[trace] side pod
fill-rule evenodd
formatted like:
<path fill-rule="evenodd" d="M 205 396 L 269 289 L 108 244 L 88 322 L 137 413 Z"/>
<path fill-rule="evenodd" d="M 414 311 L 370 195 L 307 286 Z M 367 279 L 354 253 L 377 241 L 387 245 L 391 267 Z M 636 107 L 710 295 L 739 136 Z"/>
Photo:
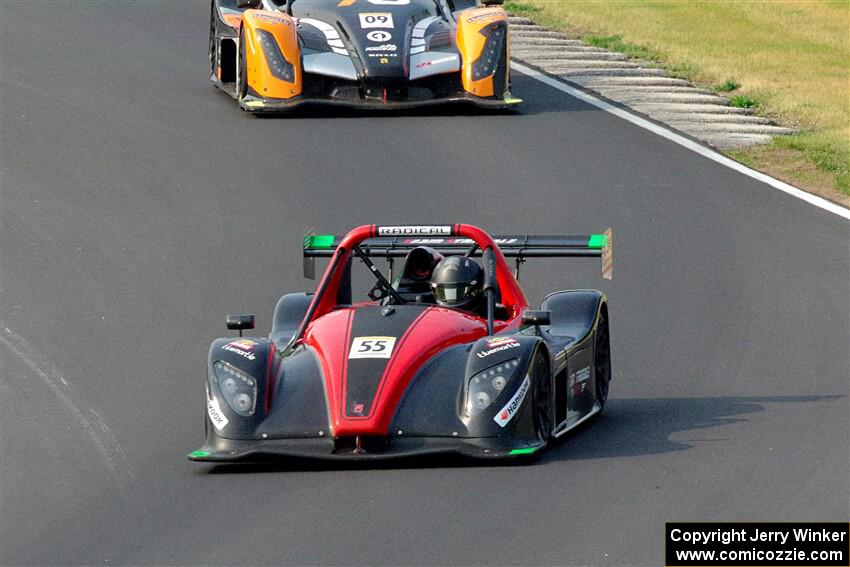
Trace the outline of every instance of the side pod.
<path fill-rule="evenodd" d="M 243 13 L 239 50 L 239 73 L 240 99 L 252 96 L 264 99 L 289 99 L 301 94 L 302 90 L 303 74 L 300 49 L 295 24 L 290 16 L 284 14 L 258 10 L 248 10 Z"/>
<path fill-rule="evenodd" d="M 457 36 L 457 44 L 462 60 L 461 76 L 463 89 L 473 95 L 480 97 L 496 97 L 501 98 L 509 96 L 509 49 L 508 18 L 504 9 L 497 7 L 466 10 L 459 14 Z"/>
<path fill-rule="evenodd" d="M 600 310 L 607 301 L 605 295 L 595 290 L 574 290 L 550 293 L 544 300 L 540 309 L 551 312 L 551 325 L 546 328 L 550 336 L 569 338 L 571 342 L 581 340 L 593 330 Z"/>
<path fill-rule="evenodd" d="M 277 346 L 280 351 L 286 346 L 297 331 L 308 310 L 313 298 L 313 293 L 290 293 L 281 297 L 276 305 L 271 332 L 269 337 Z"/>

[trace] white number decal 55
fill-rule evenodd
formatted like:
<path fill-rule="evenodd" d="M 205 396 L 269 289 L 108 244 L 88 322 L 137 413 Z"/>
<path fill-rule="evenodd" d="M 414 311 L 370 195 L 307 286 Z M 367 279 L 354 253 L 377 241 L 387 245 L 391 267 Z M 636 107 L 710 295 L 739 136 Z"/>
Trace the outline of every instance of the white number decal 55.
<path fill-rule="evenodd" d="M 349 359 L 366 358 L 390 358 L 395 345 L 396 337 L 374 336 L 368 336 L 366 337 L 355 337 L 350 348 Z"/>

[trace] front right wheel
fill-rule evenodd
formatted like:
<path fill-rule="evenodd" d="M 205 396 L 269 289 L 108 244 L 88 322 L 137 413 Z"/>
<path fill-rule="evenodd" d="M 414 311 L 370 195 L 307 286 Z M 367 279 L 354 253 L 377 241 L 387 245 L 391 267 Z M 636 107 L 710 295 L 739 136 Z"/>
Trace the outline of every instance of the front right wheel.
<path fill-rule="evenodd" d="M 246 54 L 246 41 L 244 28 L 240 28 L 239 41 L 239 52 L 238 63 L 239 67 L 238 72 L 238 99 L 240 100 L 247 96 L 248 88 Z"/>
<path fill-rule="evenodd" d="M 216 29 L 216 14 L 215 1 L 212 0 L 211 5 L 209 45 L 209 56 L 211 77 L 215 78 L 217 74 L 218 56 L 217 50 Z"/>

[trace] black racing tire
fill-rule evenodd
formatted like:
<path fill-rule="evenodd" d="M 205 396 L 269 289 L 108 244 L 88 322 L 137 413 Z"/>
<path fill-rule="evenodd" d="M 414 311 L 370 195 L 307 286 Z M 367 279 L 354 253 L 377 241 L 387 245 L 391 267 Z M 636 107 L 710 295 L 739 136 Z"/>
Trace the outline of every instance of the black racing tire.
<path fill-rule="evenodd" d="M 217 65 L 218 53 L 216 37 L 216 15 L 215 0 L 211 0 L 210 26 L 209 49 L 209 54 L 211 78 L 216 77 L 217 71 Z"/>
<path fill-rule="evenodd" d="M 238 62 L 239 66 L 238 81 L 238 99 L 241 100 L 248 94 L 247 66 L 245 54 L 246 50 L 246 44 L 244 28 L 240 28 L 239 39 L 239 58 Z"/>
<path fill-rule="evenodd" d="M 493 79 L 494 96 L 499 97 L 503 97 L 505 93 L 510 91 L 510 61 L 508 57 L 509 50 L 508 46 L 509 40 L 508 31 L 506 28 L 504 41 L 502 47 L 502 52 L 500 56 L 500 61 L 497 66 Z"/>
<path fill-rule="evenodd" d="M 594 363 L 596 399 L 602 409 L 604 407 L 608 398 L 611 376 L 610 338 L 609 331 L 607 308 L 603 306 L 600 317 L 595 336 L 594 357 Z"/>
<path fill-rule="evenodd" d="M 531 362 L 530 371 L 533 387 L 533 396 L 532 401 L 534 413 L 534 425 L 538 438 L 545 444 L 549 442 L 552 433 L 551 410 L 551 386 L 552 382 L 548 359 L 545 349 L 538 348 Z"/>

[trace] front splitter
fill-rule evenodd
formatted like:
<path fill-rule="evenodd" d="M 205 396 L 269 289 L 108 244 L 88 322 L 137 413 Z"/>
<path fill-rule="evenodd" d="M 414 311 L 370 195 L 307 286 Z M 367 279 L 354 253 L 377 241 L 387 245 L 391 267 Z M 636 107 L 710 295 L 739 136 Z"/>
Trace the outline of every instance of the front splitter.
<path fill-rule="evenodd" d="M 240 108 L 250 113 L 283 113 L 307 106 L 320 106 L 353 109 L 358 110 L 381 110 L 392 111 L 459 104 L 472 105 L 480 108 L 495 110 L 511 108 L 523 102 L 519 98 L 508 96 L 502 99 L 477 97 L 469 94 L 457 94 L 449 97 L 423 100 L 401 101 L 389 101 L 362 99 L 358 100 L 351 100 L 320 97 L 295 97 L 291 99 L 264 99 L 252 95 L 248 95 L 239 101 Z"/>
<path fill-rule="evenodd" d="M 249 440 L 235 440 L 216 438 L 188 456 L 189 460 L 200 462 L 227 463 L 259 463 L 278 462 L 288 459 L 300 459 L 342 461 L 377 461 L 426 456 L 455 456 L 478 459 L 529 459 L 545 444 L 510 446 L 509 441 L 493 438 L 406 437 L 388 440 L 387 446 L 378 451 L 336 451 L 332 439 L 324 438 Z"/>

